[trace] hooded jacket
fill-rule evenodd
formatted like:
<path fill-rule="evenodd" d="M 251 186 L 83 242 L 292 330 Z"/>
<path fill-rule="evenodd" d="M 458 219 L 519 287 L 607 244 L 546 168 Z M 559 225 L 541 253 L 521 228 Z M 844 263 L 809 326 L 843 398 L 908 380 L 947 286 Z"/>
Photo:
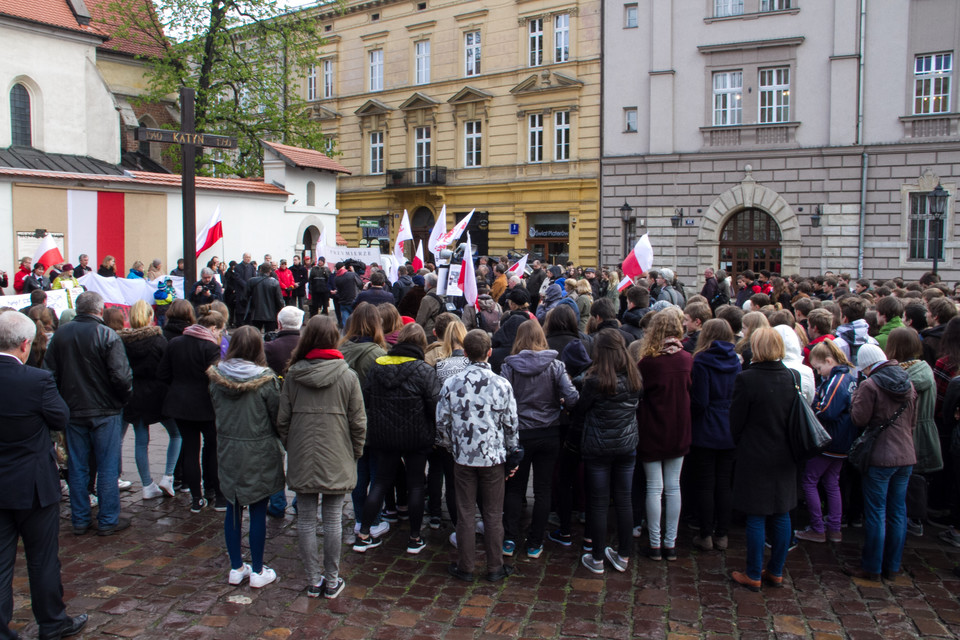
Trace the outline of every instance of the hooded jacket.
<path fill-rule="evenodd" d="M 362 387 L 366 379 L 367 373 L 379 357 L 386 355 L 386 351 L 370 339 L 354 338 L 338 346 L 347 365 L 355 372 Z"/>
<path fill-rule="evenodd" d="M 935 367 L 936 363 L 940 356 L 940 342 L 945 331 L 947 323 L 943 323 L 936 326 L 927 328 L 920 332 L 923 350 L 923 359 L 928 363 L 931 368 Z"/>
<path fill-rule="evenodd" d="M 894 359 L 875 365 L 868 378 L 858 388 L 854 394 L 851 410 L 853 424 L 861 428 L 877 428 L 892 417 L 903 404 L 907 406 L 897 419 L 877 436 L 870 460 L 870 466 L 883 467 L 899 467 L 912 465 L 917 462 L 913 439 L 913 430 L 916 423 L 916 408 L 917 394 L 906 371 L 901 368 Z"/>
<path fill-rule="evenodd" d="M 575 437 L 577 427 L 572 425 L 583 425 L 579 445 L 581 455 L 586 458 L 600 458 L 630 454 L 636 450 L 638 443 L 637 409 L 640 392 L 629 390 L 627 376 L 620 374 L 617 378 L 616 392 L 611 395 L 601 393 L 594 377 L 584 377 L 580 401 L 575 410 L 575 415 L 571 422 L 571 435 Z"/>
<path fill-rule="evenodd" d="M 856 389 L 857 377 L 846 365 L 838 365 L 832 369 L 828 378 L 824 379 L 817 390 L 815 400 L 812 407 L 822 425 L 833 439 L 824 451 L 828 454 L 835 454 L 831 457 L 845 457 L 857 435 L 857 430 L 851 419 L 850 412 L 853 393 Z"/>
<path fill-rule="evenodd" d="M 163 337 L 160 327 L 148 326 L 137 329 L 125 329 L 118 334 L 123 342 L 133 375 L 133 392 L 123 411 L 124 421 L 135 424 L 142 420 L 149 425 L 160 421 L 162 416 L 161 408 L 168 388 L 167 384 L 157 378 L 157 373 L 160 363 L 167 348 L 167 340 Z"/>
<path fill-rule="evenodd" d="M 917 393 L 917 423 L 914 432 L 914 448 L 917 456 L 917 460 L 914 471 L 918 473 L 930 473 L 943 469 L 943 463 L 941 445 L 935 420 L 935 412 L 937 391 L 933 372 L 924 360 L 914 360 L 899 364 L 907 373 Z"/>
<path fill-rule="evenodd" d="M 206 373 L 209 380 L 209 392 L 216 415 L 217 449 L 220 489 L 229 502 L 248 505 L 261 501 L 284 488 L 283 451 L 276 431 L 280 389 L 279 381 L 268 367 L 261 367 L 251 362 L 238 359 L 229 359 L 210 367 Z"/>
<path fill-rule="evenodd" d="M 787 325 L 779 325 L 773 328 L 780 334 L 786 351 L 782 362 L 789 368 L 799 372 L 801 381 L 800 389 L 803 396 L 808 404 L 812 404 L 815 398 L 816 390 L 815 380 L 812 369 L 803 363 L 802 349 L 795 331 Z"/>
<path fill-rule="evenodd" d="M 579 309 L 575 301 L 570 298 L 563 295 L 563 291 L 560 285 L 554 283 L 549 285 L 536 311 L 536 317 L 541 323 L 544 323 L 547 313 L 559 304 L 567 304 L 573 309 L 579 325 L 580 317 Z"/>
<path fill-rule="evenodd" d="M 569 410 L 576 405 L 579 395 L 566 372 L 565 365 L 557 359 L 558 352 L 548 349 L 540 351 L 524 350 L 517 354 L 506 357 L 501 368 L 501 375 L 511 384 L 517 403 L 520 439 L 559 435 L 558 419 L 564 409 Z"/>
<path fill-rule="evenodd" d="M 163 403 L 162 414 L 173 418 L 194 421 L 214 421 L 215 415 L 208 390 L 209 380 L 205 371 L 220 358 L 220 348 L 218 344 L 190 335 L 183 335 L 170 341 L 157 370 L 157 377 L 170 385 Z"/>
<path fill-rule="evenodd" d="M 850 362 L 856 363 L 856 356 L 860 346 L 867 344 L 878 344 L 877 340 L 869 335 L 869 326 L 866 320 L 859 319 L 849 323 L 840 325 L 836 330 L 835 344 L 844 354 Z"/>
<path fill-rule="evenodd" d="M 357 461 L 363 454 L 367 421 L 359 379 L 343 359 L 327 360 L 301 360 L 291 366 L 286 375 L 280 397 L 277 428 L 280 439 L 287 452 L 287 481 L 289 488 L 295 492 L 342 495 L 348 494 L 355 488 L 357 480 Z"/>
<path fill-rule="evenodd" d="M 530 319 L 528 312 L 517 310 L 509 313 L 501 319 L 500 328 L 492 337 L 492 355 L 490 359 L 490 365 L 494 372 L 498 374 L 501 372 L 501 365 L 506 357 L 509 356 L 520 325 L 524 322 Z"/>
<path fill-rule="evenodd" d="M 636 307 L 625 310 L 622 319 L 621 330 L 631 335 L 633 340 L 640 340 L 643 336 L 643 331 L 640 327 L 640 323 L 643 317 L 650 311 L 649 307 L 644 308 Z"/>
<path fill-rule="evenodd" d="M 690 392 L 691 408 L 691 445 L 699 447 L 720 450 L 729 450 L 735 447 L 730 428 L 730 408 L 736 376 L 741 372 L 741 366 L 732 342 L 716 341 L 707 349 L 693 356 L 692 380 Z"/>
<path fill-rule="evenodd" d="M 889 334 L 895 329 L 905 326 L 902 320 L 902 318 L 897 316 L 890 319 L 881 327 L 876 339 L 880 347 L 885 350 Z"/>
<path fill-rule="evenodd" d="M 403 355 L 409 346 L 402 342 L 392 349 L 390 354 L 377 358 L 375 363 L 369 370 L 362 388 L 368 420 L 367 444 L 370 448 L 393 452 L 410 452 L 427 450 L 436 443 L 436 404 L 441 385 L 434 369 L 420 358 Z"/>
<path fill-rule="evenodd" d="M 413 286 L 412 276 L 405 274 L 398 277 L 397 281 L 392 284 L 392 292 L 394 299 L 394 304 L 398 305 L 405 295 Z"/>

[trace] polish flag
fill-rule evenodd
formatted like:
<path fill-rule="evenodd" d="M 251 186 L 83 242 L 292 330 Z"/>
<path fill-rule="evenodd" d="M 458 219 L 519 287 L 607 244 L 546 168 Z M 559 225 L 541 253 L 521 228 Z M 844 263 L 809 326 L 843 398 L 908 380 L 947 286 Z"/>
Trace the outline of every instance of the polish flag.
<path fill-rule="evenodd" d="M 469 224 L 475 209 L 472 209 L 466 217 L 454 226 L 454 228 L 449 232 L 442 234 L 438 239 L 436 246 L 437 251 L 441 251 L 446 248 L 459 239 Z"/>
<path fill-rule="evenodd" d="M 626 277 L 632 278 L 642 275 L 651 269 L 653 261 L 653 250 L 649 239 L 648 234 L 644 234 L 637 242 L 632 251 L 627 255 L 622 264 L 622 269 Z"/>
<path fill-rule="evenodd" d="M 515 275 L 521 278 L 525 277 L 525 268 L 527 264 L 528 254 L 525 254 L 523 257 L 507 270 L 507 275 L 510 276 Z"/>
<path fill-rule="evenodd" d="M 625 276 L 618 285 L 617 290 L 619 292 L 621 292 L 628 288 L 634 284 L 633 279 L 629 276 Z"/>
<path fill-rule="evenodd" d="M 469 233 L 468 232 L 466 243 L 467 247 L 464 253 L 458 283 L 459 287 L 462 291 L 467 303 L 476 307 L 478 297 L 478 291 L 472 252 L 472 246 Z"/>
<path fill-rule="evenodd" d="M 446 205 L 444 204 L 432 230 L 429 237 L 427 247 L 432 254 L 436 257 L 438 253 L 437 243 L 440 237 L 446 233 Z"/>
<path fill-rule="evenodd" d="M 421 239 L 418 243 L 417 249 L 412 261 L 412 264 L 414 271 L 418 271 L 423 268 L 424 264 L 424 259 L 423 244 Z"/>
<path fill-rule="evenodd" d="M 405 263 L 404 242 L 407 240 L 413 241 L 413 237 L 407 211 L 405 208 L 400 226 L 398 230 L 393 252 L 395 260 L 395 264 L 391 266 L 390 271 L 391 281 L 396 282 L 398 275 L 398 266 Z"/>
<path fill-rule="evenodd" d="M 198 257 L 206 250 L 211 247 L 218 241 L 223 238 L 221 214 L 220 204 L 218 204 L 211 218 L 197 236 L 196 241 L 196 257 Z"/>
<path fill-rule="evenodd" d="M 35 252 L 33 259 L 33 265 L 42 264 L 48 268 L 53 265 L 56 265 L 65 262 L 63 257 L 53 238 L 50 234 L 45 234 Z"/>
<path fill-rule="evenodd" d="M 77 261 L 82 253 L 88 255 L 95 269 L 108 254 L 116 259 L 116 273 L 123 277 L 124 271 L 125 241 L 125 195 L 119 192 L 76 190 L 67 190 L 68 229 L 68 255 Z"/>

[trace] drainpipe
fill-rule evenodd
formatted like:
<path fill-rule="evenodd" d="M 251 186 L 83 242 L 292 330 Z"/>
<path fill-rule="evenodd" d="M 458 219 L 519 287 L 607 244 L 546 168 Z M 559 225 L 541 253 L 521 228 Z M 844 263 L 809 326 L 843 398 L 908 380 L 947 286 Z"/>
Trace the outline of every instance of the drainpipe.
<path fill-rule="evenodd" d="M 860 5 L 859 41 L 858 50 L 859 67 L 858 72 L 858 105 L 856 142 L 857 146 L 863 145 L 864 97 L 865 45 L 866 10 L 866 0 L 861 0 Z M 863 150 L 862 157 L 861 186 L 858 238 L 858 264 L 857 269 L 858 279 L 863 277 L 864 243 L 866 216 L 865 210 L 866 204 L 866 189 L 869 158 L 867 153 Z"/>
<path fill-rule="evenodd" d="M 600 103 L 600 150 L 598 162 L 598 199 L 599 203 L 598 220 L 597 253 L 597 270 L 602 273 L 603 218 L 604 214 L 603 200 L 604 202 L 603 183 L 604 134 L 605 129 L 604 100 L 605 75 L 602 70 L 604 65 L 605 19 L 605 2 L 600 2 L 600 11 L 601 30 L 599 60 L 601 68 L 600 81 L 600 90 L 601 94 Z"/>

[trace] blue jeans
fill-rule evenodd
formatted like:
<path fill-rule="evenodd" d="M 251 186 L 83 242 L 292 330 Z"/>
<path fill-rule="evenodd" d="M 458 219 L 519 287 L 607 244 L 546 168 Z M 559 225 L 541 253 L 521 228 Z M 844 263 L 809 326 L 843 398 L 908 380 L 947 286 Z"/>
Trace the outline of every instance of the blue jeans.
<path fill-rule="evenodd" d="M 146 487 L 154 483 L 149 468 L 148 446 L 150 441 L 149 426 L 143 419 L 133 424 L 135 436 L 135 459 L 142 486 Z M 162 425 L 167 431 L 169 438 L 163 475 L 172 476 L 180 453 L 182 441 L 179 431 L 174 420 L 170 419 L 161 420 Z"/>
<path fill-rule="evenodd" d="M 352 312 L 354 302 L 348 303 L 341 302 L 340 305 L 341 322 L 344 329 L 346 328 L 348 319 Z"/>
<path fill-rule="evenodd" d="M 765 536 L 768 536 L 771 547 L 771 555 L 767 565 L 767 572 L 773 576 L 782 576 L 792 533 L 789 513 L 765 516 L 761 515 L 750 515 L 746 516 L 747 569 L 746 573 L 752 580 L 760 580 L 763 561 Z"/>
<path fill-rule="evenodd" d="M 351 495 L 357 525 L 361 522 L 368 491 L 377 474 L 377 459 L 376 455 L 365 447 L 362 457 L 357 462 L 357 483 Z M 379 525 L 381 520 L 378 509 L 377 517 L 371 522 L 371 526 Z"/>
<path fill-rule="evenodd" d="M 864 532 L 865 538 L 860 567 L 866 572 L 878 574 L 882 571 L 895 572 L 900 570 L 902 556 L 906 533 L 906 494 L 908 482 L 912 471 L 912 466 L 890 467 L 877 467 L 871 466 L 861 479 L 864 499 Z"/>
<path fill-rule="evenodd" d="M 249 539 L 251 555 L 251 565 L 254 573 L 261 573 L 263 568 L 263 559 L 266 535 L 266 523 L 267 499 L 263 499 L 255 503 L 248 505 L 249 521 Z M 239 569 L 243 566 L 241 541 L 242 537 L 242 504 L 228 502 L 224 522 L 224 530 L 225 540 L 232 569 Z"/>
<path fill-rule="evenodd" d="M 91 426 L 84 426 L 72 423 L 68 425 L 66 433 L 69 460 L 68 467 L 72 524 L 76 529 L 88 526 L 91 520 L 91 509 L 87 489 L 90 473 L 88 460 L 92 450 L 97 464 L 97 491 L 99 503 L 98 524 L 100 528 L 110 527 L 117 524 L 120 512 L 120 505 L 118 484 L 122 419 L 119 415 L 91 419 Z"/>

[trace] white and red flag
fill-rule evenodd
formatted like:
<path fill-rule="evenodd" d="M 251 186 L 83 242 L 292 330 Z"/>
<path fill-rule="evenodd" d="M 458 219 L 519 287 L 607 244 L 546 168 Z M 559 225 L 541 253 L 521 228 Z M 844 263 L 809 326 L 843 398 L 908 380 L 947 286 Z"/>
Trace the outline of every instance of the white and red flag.
<path fill-rule="evenodd" d="M 395 259 L 395 264 L 391 266 L 391 281 L 395 282 L 398 277 L 398 266 L 406 262 L 404 242 L 408 240 L 412 241 L 413 237 L 407 211 L 405 208 L 394 246 L 393 254 Z"/>
<path fill-rule="evenodd" d="M 466 217 L 454 226 L 452 230 L 441 235 L 435 245 L 436 249 L 435 253 L 442 250 L 455 243 L 461 236 L 469 224 L 475 209 L 472 209 Z"/>
<path fill-rule="evenodd" d="M 211 247 L 218 241 L 223 238 L 223 235 L 220 204 L 218 204 L 213 214 L 204 227 L 199 233 L 196 238 L 196 257 L 198 257 L 206 250 Z"/>
<path fill-rule="evenodd" d="M 622 269 L 625 275 L 631 279 L 644 274 L 651 269 L 653 262 L 653 250 L 649 239 L 648 234 L 644 234 L 637 242 L 631 252 L 627 255 L 622 264 Z"/>
<path fill-rule="evenodd" d="M 327 231 L 325 225 L 321 232 L 316 246 L 314 259 L 325 256 L 324 249 L 329 246 Z"/>
<path fill-rule="evenodd" d="M 415 272 L 423 268 L 424 264 L 424 257 L 423 244 L 421 239 L 418 243 L 416 251 L 412 261 L 412 265 Z"/>
<path fill-rule="evenodd" d="M 629 276 L 625 276 L 619 283 L 617 289 L 618 292 L 621 292 L 628 288 L 634 284 L 633 279 Z"/>
<path fill-rule="evenodd" d="M 446 205 L 444 204 L 431 232 L 428 241 L 427 247 L 432 254 L 436 257 L 439 250 L 437 247 L 438 239 L 446 233 Z"/>
<path fill-rule="evenodd" d="M 510 276 L 515 275 L 521 278 L 525 277 L 525 268 L 527 264 L 529 254 L 525 254 L 525 255 L 507 270 L 507 275 Z"/>
<path fill-rule="evenodd" d="M 472 246 L 469 233 L 467 235 L 466 248 L 464 252 L 458 283 L 459 288 L 462 290 L 467 303 L 476 307 L 478 296 L 478 291 L 472 252 Z"/>
<path fill-rule="evenodd" d="M 53 265 L 56 265 L 65 262 L 61 253 L 54 240 L 53 236 L 48 233 L 43 236 L 33 258 L 33 265 L 42 264 L 48 268 Z"/>
<path fill-rule="evenodd" d="M 67 190 L 68 234 L 67 253 L 76 260 L 82 254 L 87 254 L 90 258 L 90 262 L 99 265 L 108 254 L 116 259 L 116 272 L 120 274 L 124 273 L 125 251 L 125 194 L 120 192 L 77 190 Z"/>

